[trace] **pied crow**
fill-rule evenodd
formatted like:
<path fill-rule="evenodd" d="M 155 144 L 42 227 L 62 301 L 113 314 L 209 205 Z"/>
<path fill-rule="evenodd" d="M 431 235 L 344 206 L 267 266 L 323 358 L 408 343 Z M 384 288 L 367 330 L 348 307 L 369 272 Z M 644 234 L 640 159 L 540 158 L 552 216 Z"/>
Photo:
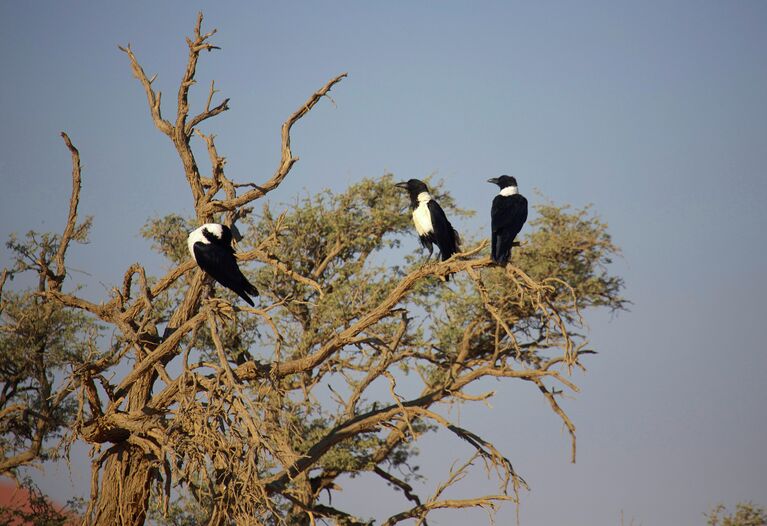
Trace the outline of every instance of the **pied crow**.
<path fill-rule="evenodd" d="M 501 189 L 492 202 L 491 215 L 491 234 L 492 256 L 493 261 L 500 265 L 504 265 L 509 261 L 514 240 L 527 219 L 528 211 L 528 204 L 526 198 L 519 193 L 516 178 L 506 175 L 495 178 L 490 178 L 488 182 L 498 185 Z"/>
<path fill-rule="evenodd" d="M 225 225 L 214 223 L 206 223 L 190 233 L 187 242 L 189 251 L 198 266 L 206 273 L 212 277 L 219 283 L 235 292 L 250 305 L 255 306 L 249 295 L 258 296 L 259 292 L 247 279 L 240 270 L 237 264 L 232 243 L 232 230 Z"/>
<path fill-rule="evenodd" d="M 460 238 L 458 233 L 450 223 L 441 207 L 431 196 L 425 183 L 417 179 L 411 179 L 405 182 L 401 182 L 394 185 L 408 191 L 411 203 L 412 215 L 414 225 L 423 246 L 429 250 L 429 258 L 433 252 L 433 243 L 439 248 L 442 261 L 448 260 L 454 253 L 459 251 Z"/>

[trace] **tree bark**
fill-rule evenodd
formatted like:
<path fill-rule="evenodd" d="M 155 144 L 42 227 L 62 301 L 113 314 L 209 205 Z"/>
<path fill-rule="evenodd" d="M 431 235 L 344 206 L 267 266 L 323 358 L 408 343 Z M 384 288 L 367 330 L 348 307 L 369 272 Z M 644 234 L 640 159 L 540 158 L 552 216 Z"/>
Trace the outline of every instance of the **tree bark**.
<path fill-rule="evenodd" d="M 148 508 L 152 476 L 152 462 L 141 449 L 126 442 L 105 463 L 93 525 L 143 526 L 145 521 Z"/>
<path fill-rule="evenodd" d="M 144 526 L 148 509 L 151 486 L 157 459 L 139 447 L 130 443 L 126 440 L 119 444 L 106 460 L 104 464 L 93 524 L 97 525 L 134 526 Z M 131 387 L 127 406 L 128 412 L 139 411 L 145 408 L 150 398 L 152 386 L 158 374 L 148 372 L 139 378 Z M 152 348 L 145 348 L 145 356 L 151 352 Z M 136 366 L 142 362 L 137 360 Z"/>

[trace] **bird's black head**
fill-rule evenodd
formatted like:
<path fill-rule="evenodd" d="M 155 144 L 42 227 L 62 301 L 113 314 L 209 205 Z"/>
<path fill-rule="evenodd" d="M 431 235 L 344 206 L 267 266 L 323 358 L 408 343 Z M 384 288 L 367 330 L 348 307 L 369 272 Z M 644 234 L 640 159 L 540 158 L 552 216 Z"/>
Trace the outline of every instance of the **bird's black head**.
<path fill-rule="evenodd" d="M 506 175 L 502 175 L 502 176 L 495 178 L 488 179 L 488 182 L 498 185 L 502 189 L 507 187 L 518 186 L 515 177 Z"/>
<path fill-rule="evenodd" d="M 416 196 L 423 192 L 428 192 L 428 188 L 425 183 L 417 179 L 411 179 L 405 182 L 396 183 L 395 186 L 405 189 L 409 192 L 411 196 Z"/>
<path fill-rule="evenodd" d="M 418 206 L 418 197 L 420 194 L 425 192 L 428 193 L 428 188 L 425 183 L 417 179 L 411 179 L 405 182 L 396 183 L 395 186 L 404 189 L 408 191 L 411 202 L 411 206 L 414 208 Z"/>

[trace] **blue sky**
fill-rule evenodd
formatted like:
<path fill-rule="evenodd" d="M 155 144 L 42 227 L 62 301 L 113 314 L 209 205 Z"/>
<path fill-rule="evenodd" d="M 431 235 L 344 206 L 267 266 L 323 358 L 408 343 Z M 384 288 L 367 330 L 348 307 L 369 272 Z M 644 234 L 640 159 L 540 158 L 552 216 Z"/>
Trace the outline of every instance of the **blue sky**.
<path fill-rule="evenodd" d="M 513 173 L 532 202 L 546 198 L 579 206 L 592 203 L 625 253 L 613 269 L 625 277 L 632 311 L 612 318 L 606 313 L 589 313 L 590 337 L 600 354 L 587 362 L 588 374 L 575 377 L 583 391 L 566 405 L 578 429 L 579 463 L 569 464 L 567 434 L 539 396 L 528 388 L 499 383 L 492 409 L 465 410 L 460 418 L 500 444 L 533 488 L 521 505 L 522 524 L 529 526 L 619 524 L 621 509 L 627 521 L 657 525 L 703 524 L 702 512 L 716 503 L 751 499 L 767 506 L 767 395 L 762 387 L 767 361 L 762 330 L 766 286 L 767 110 L 767 3 L 755 2 L 456 2 L 190 3 L 0 2 L 0 182 L 0 237 L 30 229 L 60 229 L 68 205 L 70 157 L 57 133 L 67 130 L 83 158 L 82 213 L 96 216 L 90 245 L 73 248 L 70 261 L 94 298 L 102 298 L 136 259 L 158 274 L 164 266 L 137 232 L 148 217 L 191 210 L 191 199 L 171 143 L 152 127 L 144 95 L 118 45 L 130 43 L 148 74 L 157 74 L 169 115 L 186 58 L 185 40 L 201 7 L 222 51 L 202 57 L 192 103 L 201 104 L 211 78 L 232 108 L 204 128 L 215 133 L 230 178 L 260 182 L 272 174 L 279 158 L 279 125 L 308 95 L 338 73 L 349 72 L 346 79 L 294 129 L 293 150 L 301 159 L 272 200 L 277 203 L 327 187 L 339 191 L 358 179 L 392 172 L 403 178 L 437 175 L 463 206 L 479 213 L 461 223 L 463 230 L 483 230 L 493 189 L 483 181 L 501 173 Z M 73 467 L 74 486 L 59 469 L 40 479 L 52 495 L 81 493 L 88 478 Z M 451 441 L 437 437 L 424 450 L 424 466 L 438 475 L 454 454 Z M 378 487 L 347 481 L 348 498 L 383 507 Z M 462 524 L 465 517 L 441 515 L 439 524 Z M 511 506 L 500 514 L 501 524 L 514 518 Z M 0 266 L 9 260 L 3 247 Z"/>

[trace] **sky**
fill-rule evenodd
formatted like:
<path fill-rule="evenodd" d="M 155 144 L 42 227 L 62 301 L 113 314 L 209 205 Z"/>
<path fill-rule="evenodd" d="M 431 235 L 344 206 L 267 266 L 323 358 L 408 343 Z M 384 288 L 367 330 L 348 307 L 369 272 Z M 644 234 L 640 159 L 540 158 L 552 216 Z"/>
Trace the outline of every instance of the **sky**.
<path fill-rule="evenodd" d="M 478 232 L 486 228 L 493 189 L 485 180 L 507 172 L 533 204 L 547 199 L 580 207 L 591 203 L 624 253 L 611 270 L 624 277 L 631 311 L 615 315 L 597 311 L 587 313 L 592 346 L 599 352 L 574 379 L 583 390 L 565 403 L 578 432 L 578 463 L 569 464 L 569 442 L 560 422 L 531 387 L 498 382 L 492 408 L 463 409 L 460 422 L 499 444 L 533 489 L 521 496 L 522 525 L 617 525 L 621 522 L 659 526 L 705 524 L 703 513 L 716 504 L 750 500 L 767 506 L 767 395 L 762 385 L 767 368 L 762 300 L 767 296 L 767 211 L 767 30 L 767 2 L 674 1 L 666 2 L 243 2 L 200 4 L 193 2 L 0 2 L 0 238 L 32 229 L 60 231 L 67 213 L 71 164 L 59 132 L 65 130 L 80 150 L 84 169 L 80 213 L 95 216 L 90 244 L 71 248 L 68 262 L 91 298 L 103 298 L 131 263 L 138 260 L 156 275 L 166 268 L 138 232 L 147 219 L 173 212 L 189 215 L 193 204 L 172 144 L 152 125 L 143 92 L 118 45 L 130 44 L 149 76 L 156 73 L 169 116 L 187 56 L 185 41 L 201 8 L 221 50 L 201 57 L 191 103 L 201 107 L 211 78 L 232 108 L 203 127 L 216 135 L 230 179 L 265 182 L 279 163 L 279 126 L 310 94 L 340 72 L 350 74 L 294 128 L 292 147 L 301 160 L 270 199 L 281 204 L 328 187 L 338 192 L 357 180 L 390 172 L 403 179 L 433 175 L 476 216 L 459 222 L 461 229 Z M 49 466 L 37 478 L 44 490 L 60 499 L 87 491 L 87 467 L 74 463 L 70 477 L 62 467 Z M 422 447 L 424 472 L 441 477 L 460 451 L 446 435 L 435 435 Z M 397 501 L 381 497 L 381 487 L 347 479 L 343 498 L 375 516 Z M 438 514 L 439 525 L 462 525 L 469 515 Z M 499 512 L 499 525 L 514 521 L 513 505 Z M 0 266 L 10 261 L 3 245 Z"/>

